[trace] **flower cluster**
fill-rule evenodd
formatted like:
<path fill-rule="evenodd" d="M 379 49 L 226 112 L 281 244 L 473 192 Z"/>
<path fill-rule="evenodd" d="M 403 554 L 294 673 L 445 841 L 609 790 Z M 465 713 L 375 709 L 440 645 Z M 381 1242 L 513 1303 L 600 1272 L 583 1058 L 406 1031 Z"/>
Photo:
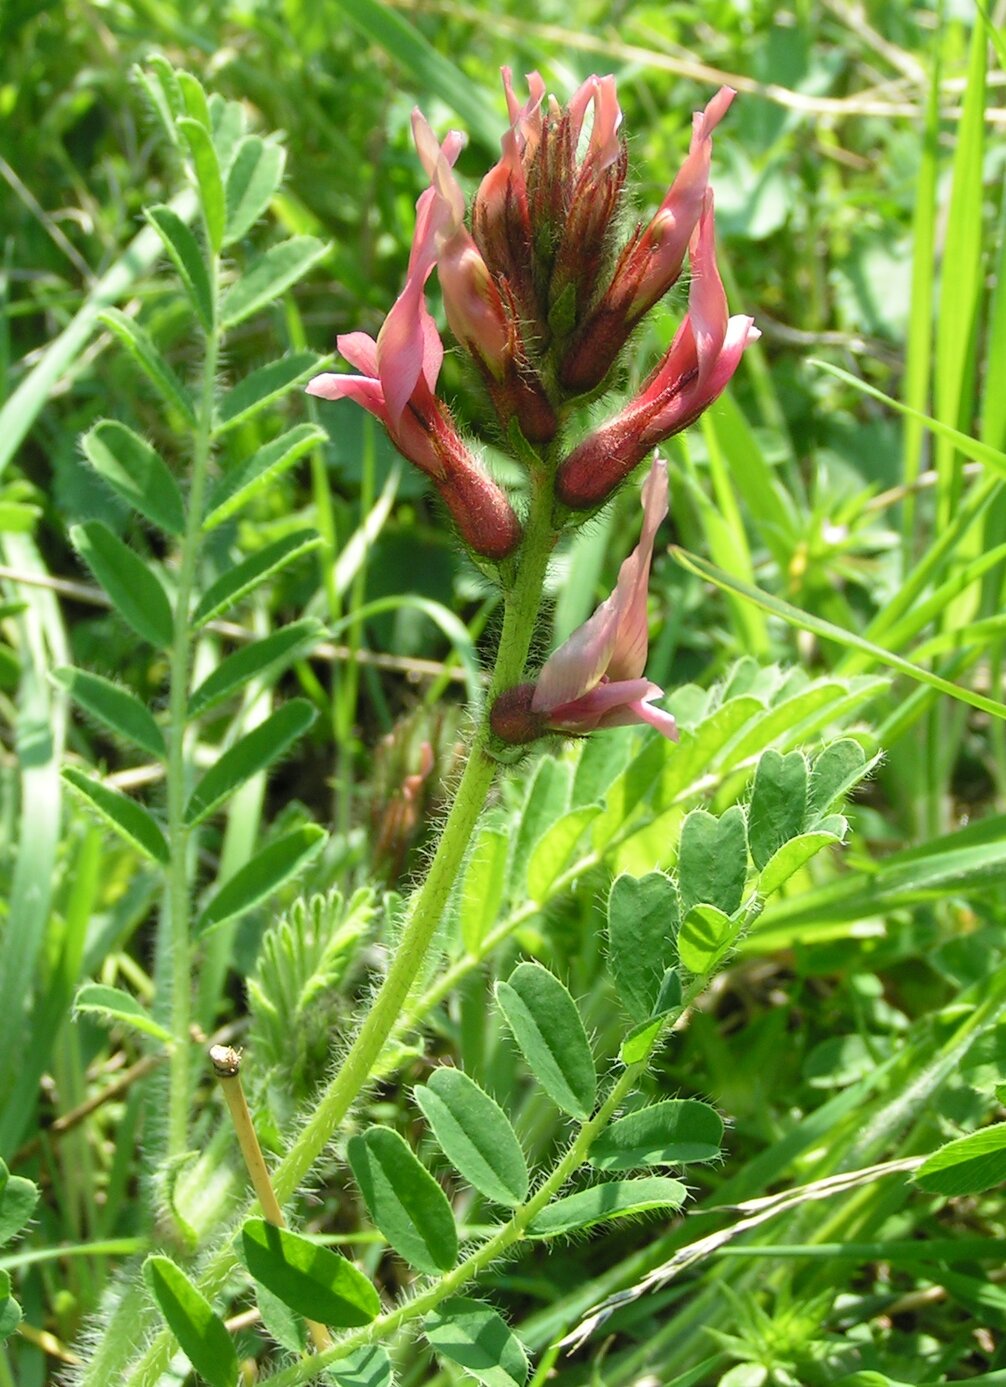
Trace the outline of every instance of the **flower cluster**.
<path fill-rule="evenodd" d="M 528 100 L 519 102 L 508 69 L 502 70 L 509 117 L 499 160 L 482 179 L 469 211 L 454 169 L 464 138 L 455 130 L 439 141 L 418 109 L 413 115 L 413 139 L 430 184 L 420 196 L 406 282 L 375 340 L 359 331 L 338 337 L 339 351 L 361 374 L 324 374 L 310 382 L 308 392 L 330 399 L 351 397 L 381 420 L 397 449 L 431 479 L 474 558 L 493 564 L 505 587 L 515 579 L 526 534 L 511 499 L 478 460 L 435 390 L 445 350 L 426 303 L 426 282 L 436 266 L 449 328 L 483 381 L 502 445 L 546 479 L 552 499 L 552 536 L 605 503 L 656 445 L 693 422 L 723 391 L 757 332 L 749 316 L 730 317 L 715 258 L 713 196 L 709 184 L 713 134 L 735 95 L 725 87 L 694 118 L 690 150 L 655 214 L 624 235 L 627 153 L 614 77 L 589 77 L 561 109 L 536 72 L 528 76 Z M 520 743 L 551 729 L 571 731 L 644 720 L 673 736 L 673 720 L 649 706 L 660 691 L 641 677 L 645 652 L 645 588 L 656 528 L 666 511 L 666 473 L 657 463 L 644 490 L 645 521 L 641 545 L 624 565 L 614 594 L 544 666 L 537 681 L 508 691 L 496 704 L 492 726 L 500 739 Z M 635 327 L 680 277 L 687 257 L 690 273 L 687 313 L 669 349 L 639 391 L 619 412 L 570 446 L 564 434 L 576 405 L 603 392 Z"/>

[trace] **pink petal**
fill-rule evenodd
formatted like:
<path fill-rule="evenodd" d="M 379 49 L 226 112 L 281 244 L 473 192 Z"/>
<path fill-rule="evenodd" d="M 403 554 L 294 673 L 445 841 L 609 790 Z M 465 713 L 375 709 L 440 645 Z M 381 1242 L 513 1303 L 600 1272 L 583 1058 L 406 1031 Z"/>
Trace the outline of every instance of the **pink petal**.
<path fill-rule="evenodd" d="M 533 712 L 548 713 L 555 708 L 575 702 L 594 688 L 600 681 L 608 666 L 617 635 L 618 612 L 613 594 L 600 605 L 586 622 L 574 631 L 560 647 L 548 658 L 539 675 L 531 704 Z"/>
<path fill-rule="evenodd" d="M 644 518 L 639 544 L 632 554 L 623 562 L 614 594 L 618 612 L 615 641 L 606 673 L 613 680 L 637 679 L 645 667 L 648 648 L 648 627 L 647 602 L 650 568 L 656 533 L 668 510 L 668 488 L 666 463 L 656 456 L 642 491 Z"/>
<path fill-rule="evenodd" d="M 387 425 L 387 410 L 379 381 L 363 376 L 324 373 L 312 379 L 305 388 L 306 393 L 330 400 L 349 397 Z"/>
<path fill-rule="evenodd" d="M 689 293 L 688 319 L 694 336 L 699 373 L 695 389 L 701 390 L 713 369 L 724 342 L 728 320 L 727 301 L 716 262 L 713 199 L 712 190 L 707 190 L 699 223 L 691 243 L 691 260 L 692 278 Z"/>
<path fill-rule="evenodd" d="M 377 378 L 378 376 L 376 341 L 367 334 L 362 332 L 347 333 L 337 336 L 337 346 L 340 353 L 347 361 L 364 375 Z"/>

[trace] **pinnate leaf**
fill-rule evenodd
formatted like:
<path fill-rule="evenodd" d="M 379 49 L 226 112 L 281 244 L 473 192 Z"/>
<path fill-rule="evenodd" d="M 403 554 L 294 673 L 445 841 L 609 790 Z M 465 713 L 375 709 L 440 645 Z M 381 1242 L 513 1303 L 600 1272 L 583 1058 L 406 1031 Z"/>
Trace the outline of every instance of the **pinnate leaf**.
<path fill-rule="evenodd" d="M 168 597 L 159 579 L 141 558 L 100 521 L 90 521 L 71 528 L 70 537 L 74 546 L 108 596 L 115 610 L 141 638 L 160 648 L 170 647 L 173 636 L 173 618 Z"/>
<path fill-rule="evenodd" d="M 685 915 L 697 903 L 709 903 L 728 915 L 738 908 L 742 898 L 747 866 L 747 849 L 744 811 L 738 806 L 732 806 L 719 818 L 703 810 L 695 810 L 687 816 L 682 827 L 678 865 L 678 878 L 682 911 Z"/>
<path fill-rule="evenodd" d="M 523 1387 L 528 1375 L 528 1360 L 523 1347 L 499 1314 L 489 1306 L 467 1298 L 455 1297 L 443 1300 L 435 1310 L 424 1318 L 423 1327 L 426 1338 L 438 1356 L 463 1368 L 467 1374 L 486 1387 Z"/>
<path fill-rule="evenodd" d="M 231 919 L 236 918 L 260 903 L 298 873 L 321 849 L 328 835 L 319 826 L 307 824 L 290 832 L 260 851 L 221 886 L 200 915 L 197 928 L 201 934 Z"/>
<path fill-rule="evenodd" d="M 206 771 L 190 796 L 184 812 L 184 821 L 188 827 L 195 826 L 211 814 L 246 781 L 280 757 L 315 722 L 316 710 L 306 699 L 295 699 L 285 704 L 220 755 L 215 764 Z"/>
<path fill-rule="evenodd" d="M 167 1323 L 196 1372 L 213 1387 L 234 1387 L 238 1379 L 239 1368 L 235 1348 L 228 1331 L 207 1300 L 182 1270 L 168 1258 L 160 1255 L 149 1257 L 143 1265 L 144 1277 Z"/>
<path fill-rule="evenodd" d="M 193 626 L 201 626 L 226 611 L 272 575 L 320 545 L 321 541 L 319 534 L 309 530 L 300 530 L 269 544 L 225 572 L 210 585 L 198 604 L 192 618 Z"/>
<path fill-rule="evenodd" d="M 150 813 L 136 801 L 73 767 L 65 767 L 62 772 L 63 779 L 103 821 L 143 855 L 162 865 L 168 865 L 169 851 L 164 834 Z"/>
<path fill-rule="evenodd" d="M 527 1165 L 518 1139 L 507 1117 L 497 1103 L 463 1072 L 448 1065 L 435 1070 L 425 1086 L 417 1086 L 413 1092 L 418 1105 L 446 1156 L 469 1183 L 486 1197 L 504 1205 L 517 1206 L 526 1199 L 529 1183 Z"/>
<path fill-rule="evenodd" d="M 723 1134 L 723 1123 L 716 1111 L 706 1103 L 690 1099 L 671 1099 L 652 1104 L 613 1122 L 593 1143 L 589 1158 L 592 1165 L 603 1170 L 618 1171 L 647 1166 L 710 1161 L 719 1155 Z"/>
<path fill-rule="evenodd" d="M 328 246 L 313 236 L 296 236 L 270 248 L 252 263 L 232 285 L 224 297 L 221 307 L 221 323 L 226 328 L 233 327 L 278 298 L 327 254 Z"/>
<path fill-rule="evenodd" d="M 228 391 L 221 400 L 214 433 L 219 435 L 246 421 L 268 405 L 276 401 L 318 372 L 327 359 L 311 351 L 302 351 L 281 358 L 251 372 Z"/>
<path fill-rule="evenodd" d="M 176 536 L 183 532 L 185 525 L 184 505 L 179 487 L 165 463 L 148 443 L 124 424 L 111 420 L 103 420 L 95 424 L 81 440 L 82 451 L 96 471 L 131 507 L 164 532 Z"/>
<path fill-rule="evenodd" d="M 458 1246 L 454 1219 L 448 1200 L 434 1178 L 419 1161 L 399 1134 L 386 1127 L 376 1126 L 350 1139 L 347 1149 L 348 1160 L 373 1223 L 402 1257 L 420 1270 L 432 1274 L 449 1270 L 457 1259 Z"/>
<path fill-rule="evenodd" d="M 498 983 L 496 989 L 497 1001 L 534 1077 L 562 1111 L 581 1119 L 589 1117 L 596 1099 L 596 1073 L 593 1058 L 581 1018 L 572 997 L 560 981 L 539 963 L 525 962 L 518 965 L 507 981 Z"/>
<path fill-rule="evenodd" d="M 380 1311 L 379 1295 L 369 1278 L 345 1257 L 290 1230 L 276 1227 L 259 1218 L 247 1220 L 242 1230 L 242 1248 L 245 1261 L 252 1276 L 287 1306 L 308 1318 L 336 1328 L 360 1327 L 370 1322 Z"/>
<path fill-rule="evenodd" d="M 56 685 L 64 690 L 78 705 L 102 724 L 155 757 L 165 755 L 165 741 L 160 728 L 147 707 L 129 690 L 101 676 L 73 667 L 59 667 L 52 671 L 51 678 Z"/>
<path fill-rule="evenodd" d="M 602 1223 L 654 1211 L 679 1209 L 687 1199 L 687 1189 L 678 1181 L 668 1177 L 650 1176 L 604 1183 L 554 1201 L 532 1219 L 527 1231 L 529 1237 L 548 1237 L 575 1232 Z"/>

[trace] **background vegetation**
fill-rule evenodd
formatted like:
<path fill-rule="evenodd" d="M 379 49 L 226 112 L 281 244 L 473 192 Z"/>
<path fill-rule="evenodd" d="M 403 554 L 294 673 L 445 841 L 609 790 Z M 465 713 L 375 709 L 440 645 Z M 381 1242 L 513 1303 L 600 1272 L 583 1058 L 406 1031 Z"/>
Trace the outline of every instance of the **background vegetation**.
<path fill-rule="evenodd" d="M 829 1382 L 1006 1382 L 1006 1286 L 1000 1281 L 1004 1207 L 993 1189 L 948 1199 L 907 1184 L 900 1164 L 1003 1115 L 1006 735 L 1000 717 L 1006 536 L 1006 346 L 1003 16 L 950 4 L 588 4 L 384 6 L 373 0 L 7 3 L 0 12 L 0 538 L 4 595 L 0 673 L 3 944 L 0 959 L 0 1151 L 44 1190 L 30 1233 L 1 1257 L 26 1315 L 0 1361 L 0 1383 L 36 1387 L 86 1351 L 78 1337 L 126 1258 L 153 1245 L 143 1154 L 155 1116 L 143 1037 L 69 1017 L 76 984 L 90 978 L 151 998 L 153 875 L 57 786 L 59 763 L 105 770 L 125 789 L 152 779 L 98 724 L 72 716 L 48 676 L 54 666 L 80 665 L 158 699 L 166 671 L 103 606 L 68 540 L 68 527 L 100 517 L 137 548 L 149 543 L 83 460 L 78 438 L 105 413 L 158 442 L 173 422 L 95 313 L 110 302 L 140 320 L 183 378 L 192 371 L 177 292 L 156 276 L 157 246 L 136 240 L 142 207 L 174 197 L 178 175 L 130 71 L 159 52 L 246 109 L 253 129 L 284 132 L 287 175 L 256 241 L 316 234 L 329 248 L 309 277 L 233 333 L 221 372 L 230 381 L 289 352 L 331 353 L 337 332 L 376 328 L 403 281 L 420 176 L 408 122 L 417 101 L 438 131 L 460 124 L 471 136 L 458 171 L 474 181 L 495 156 L 504 113 L 497 68 L 538 69 L 561 96 L 592 71 L 616 71 L 642 209 L 658 202 L 687 144 L 689 116 L 722 80 L 741 92 L 715 143 L 714 174 L 722 261 L 734 311 L 752 312 L 763 334 L 724 401 L 671 449 L 673 540 L 716 569 L 664 552 L 655 562 L 650 678 L 781 702 L 792 669 L 852 691 L 840 715 L 882 760 L 850 811 L 851 841 L 791 880 L 651 1074 L 652 1093 L 711 1098 L 729 1123 L 723 1166 L 690 1168 L 695 1212 L 686 1220 L 642 1224 L 497 1268 L 487 1285 L 547 1374 L 572 1384 Z M 323 536 L 320 551 L 287 571 L 240 616 L 247 637 L 312 613 L 339 632 L 281 678 L 319 710 L 309 737 L 271 780 L 251 779 L 201 848 L 230 872 L 290 825 L 312 820 L 333 829 L 295 891 L 351 893 L 365 879 L 404 890 L 457 759 L 474 653 L 494 627 L 494 599 L 456 549 L 425 487 L 351 404 L 316 408 L 294 394 L 269 421 L 237 426 L 224 445 L 236 455 L 307 418 L 328 435 L 221 537 L 216 563 L 309 526 Z M 596 907 L 604 872 L 588 869 L 501 946 L 501 970 L 523 949 L 565 977 L 602 1043 L 610 1023 Z M 363 988 L 362 957 L 342 983 L 335 964 L 286 1052 L 259 1009 L 257 1035 L 283 1074 L 259 1105 L 266 1131 L 319 1078 Z M 637 502 L 628 495 L 580 536 L 557 570 L 552 636 L 562 637 L 587 616 L 635 538 Z M 200 967 L 196 1019 L 206 1035 L 242 1036 L 257 945 L 275 910 L 215 934 Z M 475 974 L 426 1017 L 432 1053 L 478 1055 L 493 1092 L 514 1086 L 514 1057 L 487 1011 L 487 978 Z M 680 1253 L 676 1273 L 631 1296 L 578 1353 L 551 1348 L 609 1293 L 635 1287 Z M 636 344 L 640 374 L 670 336 L 684 302 L 681 290 Z M 444 390 L 477 433 L 480 403 L 449 356 Z M 355 1227 L 343 1200 L 327 1191 L 311 1227 L 336 1236 Z M 529 1096 L 524 1120 L 539 1152 L 557 1141 L 558 1122 Z M 710 762 L 706 791 L 722 809 L 738 793 L 733 765 Z M 798 1187 L 799 1199 L 744 1211 L 767 1218 L 741 1230 L 736 1205 Z M 397 1114 L 404 1090 L 392 1081 L 370 1096 L 372 1117 Z M 788 746 L 813 722 L 804 705 L 772 724 Z M 454 1380 L 426 1361 L 402 1360 L 402 1383 Z M 898 669 L 898 657 L 961 687 L 959 699 Z M 523 802 L 535 760 L 507 780 L 503 808 Z M 199 1132 L 209 1142 L 218 1102 L 206 1082 Z M 270 691 L 252 686 L 241 714 L 253 726 Z M 817 1182 L 876 1165 L 876 1175 L 825 1190 Z M 436 764 L 409 799 L 405 779 L 422 773 L 425 740 Z"/>

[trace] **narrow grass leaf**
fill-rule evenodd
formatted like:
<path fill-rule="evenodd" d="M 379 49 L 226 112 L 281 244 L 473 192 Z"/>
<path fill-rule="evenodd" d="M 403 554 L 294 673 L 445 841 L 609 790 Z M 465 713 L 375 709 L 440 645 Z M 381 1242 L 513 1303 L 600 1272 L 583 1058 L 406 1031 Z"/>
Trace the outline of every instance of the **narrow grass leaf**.
<path fill-rule="evenodd" d="M 251 680 L 262 678 L 267 671 L 274 671 L 284 666 L 307 647 L 318 641 L 324 633 L 321 623 L 310 617 L 283 627 L 263 638 L 241 647 L 223 659 L 194 691 L 189 699 L 188 716 L 192 718 L 203 714 L 246 686 Z"/>
<path fill-rule="evenodd" d="M 719 818 L 704 810 L 695 810 L 687 816 L 682 827 L 677 868 L 678 885 L 683 913 L 687 914 L 695 904 L 711 904 L 729 916 L 739 907 L 742 898 L 747 868 L 747 843 L 744 811 L 735 804 Z"/>
<path fill-rule="evenodd" d="M 191 157 L 200 196 L 200 201 L 210 244 L 214 252 L 219 252 L 222 246 L 226 220 L 226 202 L 219 160 L 208 125 L 208 112 L 207 122 L 187 116 L 178 117 L 177 124 L 185 139 Z"/>
<path fill-rule="evenodd" d="M 572 997 L 560 981 L 539 963 L 525 962 L 518 965 L 507 980 L 496 984 L 497 1002 L 536 1080 L 561 1110 L 582 1120 L 589 1117 L 596 1099 L 596 1070 L 584 1026 Z"/>
<path fill-rule="evenodd" d="M 173 637 L 173 619 L 168 597 L 160 581 L 144 561 L 137 555 L 101 521 L 89 521 L 70 529 L 70 540 L 108 596 L 114 609 L 141 638 L 160 648 L 170 647 Z"/>
<path fill-rule="evenodd" d="M 680 911 L 676 888 L 668 877 L 657 871 L 638 877 L 623 873 L 613 883 L 607 903 L 608 965 L 623 1005 L 635 1020 L 642 1021 L 652 1016 L 666 967 L 673 953 L 672 944 L 680 923 Z"/>
<path fill-rule="evenodd" d="M 0 1246 L 4 1245 L 26 1228 L 34 1212 L 40 1193 L 38 1186 L 31 1180 L 21 1176 L 11 1175 L 5 1162 L 0 1158 Z"/>
<path fill-rule="evenodd" d="M 233 1387 L 239 1376 L 239 1366 L 234 1344 L 225 1326 L 210 1304 L 182 1270 L 166 1256 L 151 1256 L 143 1265 L 144 1277 L 167 1323 L 196 1372 L 213 1387 Z"/>
<path fill-rule="evenodd" d="M 808 784 L 808 772 L 806 760 L 800 751 L 793 751 L 785 755 L 770 747 L 761 757 L 756 768 L 748 813 L 748 842 L 752 860 L 759 871 L 783 844 L 800 834 L 806 817 Z"/>
<path fill-rule="evenodd" d="M 127 841 L 133 847 L 149 859 L 162 865 L 168 865 L 169 851 L 164 834 L 148 810 L 131 798 L 72 767 L 64 767 L 62 777 L 90 809 L 94 810 L 101 820 Z"/>
<path fill-rule="evenodd" d="M 875 661 L 958 700 L 980 709 L 998 718 L 1006 718 L 1006 705 L 941 677 L 857 635 L 820 618 L 796 608 L 775 596 L 739 583 L 729 575 L 715 568 L 699 557 L 672 546 L 672 554 L 680 565 L 718 586 L 733 588 L 736 592 L 792 625 L 811 632 L 819 637 L 867 654 Z M 1006 458 L 1002 460 L 1006 469 Z"/>
<path fill-rule="evenodd" d="M 678 956 L 683 966 L 696 976 L 701 976 L 711 972 L 722 959 L 734 938 L 736 928 L 729 915 L 714 905 L 708 904 L 699 904 L 692 907 L 685 916 L 679 931 L 677 941 Z"/>
<path fill-rule="evenodd" d="M 74 1014 L 92 1014 L 106 1024 L 123 1024 L 134 1030 L 152 1037 L 166 1045 L 170 1045 L 172 1041 L 171 1033 L 156 1022 L 136 999 L 124 991 L 114 987 L 90 983 L 81 987 L 74 997 L 73 1006 Z"/>
<path fill-rule="evenodd" d="M 277 572 L 320 545 L 322 539 L 315 531 L 299 530 L 271 543 L 223 573 L 208 588 L 199 602 L 192 618 L 193 625 L 198 628 L 223 613 Z"/>
<path fill-rule="evenodd" d="M 647 1212 L 675 1210 L 681 1207 L 687 1199 L 687 1191 L 684 1185 L 671 1177 L 650 1176 L 604 1183 L 555 1201 L 534 1217 L 528 1226 L 527 1235 L 533 1238 L 546 1238 L 581 1231 L 602 1223 L 638 1216 Z"/>
<path fill-rule="evenodd" d="M 244 462 L 226 472 L 212 489 L 207 506 L 207 513 L 203 521 L 203 530 L 209 531 L 228 519 L 293 465 L 312 448 L 327 441 L 327 435 L 315 424 L 299 424 L 265 446 Z"/>
<path fill-rule="evenodd" d="M 400 13 L 377 0 L 337 0 L 338 7 L 365 37 L 387 53 L 411 78 L 415 91 L 436 93 L 461 118 L 466 129 L 491 152 L 498 153 L 500 122 L 484 89 L 474 84 L 460 67 L 435 49 L 417 27 Z"/>
<path fill-rule="evenodd" d="M 615 1121 L 594 1141 L 588 1159 L 597 1169 L 617 1171 L 647 1166 L 706 1162 L 716 1159 L 720 1153 L 723 1134 L 723 1123 L 717 1112 L 708 1104 L 692 1099 L 671 1099 L 652 1104 Z"/>
<path fill-rule="evenodd" d="M 444 1153 L 464 1178 L 487 1198 L 508 1206 L 518 1206 L 526 1198 L 529 1186 L 528 1170 L 520 1143 L 506 1115 L 496 1102 L 462 1071 L 448 1066 L 440 1066 L 426 1083 L 413 1089 L 414 1097 Z"/>
<path fill-rule="evenodd" d="M 197 240 L 187 224 L 168 206 L 158 205 L 144 209 L 144 215 L 160 236 L 168 255 L 175 267 L 192 306 L 203 329 L 208 332 L 212 330 L 214 317 L 214 299 L 207 267 Z"/>
<path fill-rule="evenodd" d="M 309 269 L 328 253 L 329 246 L 313 236 L 297 236 L 270 248 L 248 266 L 225 294 L 220 311 L 222 326 L 230 329 L 272 302 L 307 273 Z"/>
<path fill-rule="evenodd" d="M 1006 1179 L 1006 1122 L 1001 1122 L 949 1142 L 929 1156 L 912 1178 L 925 1191 L 941 1194 L 949 1198 L 975 1195 L 1002 1184 Z"/>
<path fill-rule="evenodd" d="M 423 1321 L 423 1332 L 437 1355 L 448 1362 L 460 1366 L 467 1375 L 487 1387 L 523 1387 L 529 1371 L 528 1359 L 523 1347 L 499 1314 L 486 1304 L 466 1298 L 453 1297 L 443 1300 Z"/>
<path fill-rule="evenodd" d="M 278 759 L 312 725 L 317 715 L 315 708 L 305 699 L 295 699 L 286 703 L 220 755 L 215 764 L 206 771 L 194 789 L 185 807 L 184 822 L 189 828 L 198 825 L 228 799 L 242 784 Z"/>
<path fill-rule="evenodd" d="M 272 141 L 266 141 L 255 135 L 244 137 L 237 146 L 227 173 L 225 193 L 227 213 L 223 245 L 227 246 L 243 238 L 266 210 L 282 180 L 285 158 L 284 147 Z"/>
<path fill-rule="evenodd" d="M 461 892 L 460 915 L 462 940 L 466 953 L 473 957 L 478 956 L 483 940 L 496 921 L 503 901 L 510 840 L 508 834 L 498 829 L 486 827 L 481 831 L 470 857 Z"/>
<path fill-rule="evenodd" d="M 434 1178 L 419 1161 L 399 1134 L 386 1127 L 376 1126 L 350 1139 L 347 1148 L 348 1160 L 372 1221 L 396 1251 L 407 1261 L 420 1270 L 432 1274 L 448 1271 L 456 1263 L 458 1248 L 453 1212 L 444 1193 Z"/>
<path fill-rule="evenodd" d="M 97 473 L 136 511 L 167 534 L 177 536 L 183 533 L 185 526 L 184 504 L 179 486 L 166 465 L 154 449 L 129 427 L 114 420 L 102 420 L 91 428 L 81 441 L 82 451 Z"/>
<path fill-rule="evenodd" d="M 292 1231 L 274 1226 L 259 1218 L 251 1218 L 243 1225 L 241 1238 L 244 1259 L 252 1276 L 287 1306 L 307 1318 L 335 1328 L 355 1328 L 368 1324 L 380 1312 L 380 1298 L 370 1279 L 345 1257 Z"/>
<path fill-rule="evenodd" d="M 109 307 L 99 314 L 99 320 L 116 338 L 140 368 L 166 403 L 177 410 L 190 428 L 195 428 L 195 416 L 190 396 L 166 362 L 146 330 L 118 309 Z"/>
<path fill-rule="evenodd" d="M 163 757 L 167 749 L 163 734 L 147 707 L 129 690 L 101 676 L 74 667 L 62 666 L 53 670 L 50 677 L 55 684 L 66 693 L 86 712 L 112 731 L 155 757 Z"/>
<path fill-rule="evenodd" d="M 293 353 L 252 371 L 223 395 L 218 410 L 214 432 L 218 436 L 245 422 L 266 407 L 280 399 L 319 371 L 330 359 L 308 350 Z"/>
<path fill-rule="evenodd" d="M 298 873 L 321 849 L 327 837 L 323 829 L 315 825 L 305 825 L 280 838 L 260 851 L 221 886 L 200 915 L 197 926 L 198 933 L 203 933 L 243 914 L 267 898 Z"/>

